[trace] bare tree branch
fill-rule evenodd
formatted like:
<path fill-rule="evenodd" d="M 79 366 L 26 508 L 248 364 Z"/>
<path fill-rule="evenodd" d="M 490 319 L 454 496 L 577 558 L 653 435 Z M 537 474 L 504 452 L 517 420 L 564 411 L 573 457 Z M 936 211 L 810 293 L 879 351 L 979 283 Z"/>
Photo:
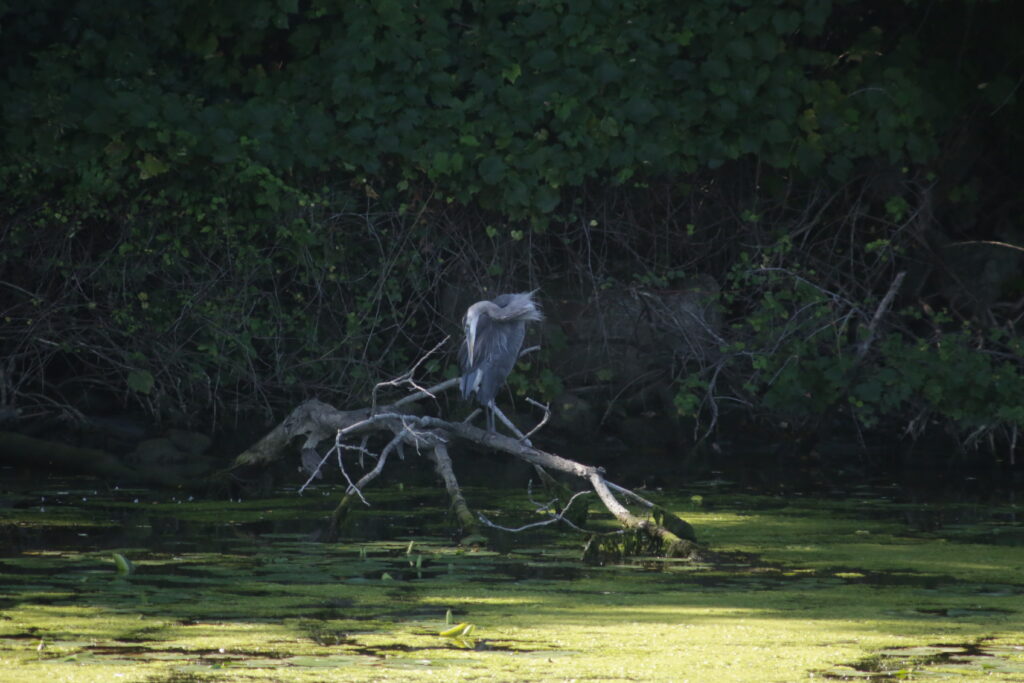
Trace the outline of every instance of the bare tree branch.
<path fill-rule="evenodd" d="M 586 531 L 575 524 L 565 516 L 575 500 L 582 496 L 591 494 L 593 491 L 579 491 L 572 496 L 560 512 L 540 521 L 526 524 L 521 526 L 512 528 L 499 525 L 491 521 L 482 513 L 477 512 L 477 518 L 486 526 L 500 530 L 513 533 L 518 533 L 528 529 L 550 525 L 559 522 L 563 522 L 575 530 L 586 533 Z"/>
<path fill-rule="evenodd" d="M 380 412 L 372 413 L 368 410 L 342 411 L 313 399 L 300 405 L 277 427 L 236 459 L 235 466 L 263 464 L 282 455 L 287 444 L 295 437 L 303 437 L 307 444 L 325 440 L 333 432 L 334 444 L 321 464 L 332 454 L 342 457 L 345 452 L 369 453 L 365 446 L 346 445 L 343 439 L 375 433 L 390 433 L 392 437 L 377 457 L 375 466 L 354 484 L 342 467 L 348 485 L 347 494 L 335 510 L 328 535 L 335 535 L 353 497 L 368 505 L 363 488 L 382 473 L 390 454 L 404 444 L 412 446 L 433 460 L 450 496 L 456 516 L 464 529 L 474 529 L 477 522 L 489 524 L 488 520 L 471 514 L 457 482 L 448 449 L 452 440 L 463 440 L 516 457 L 538 467 L 561 472 L 587 482 L 608 510 L 625 528 L 644 533 L 660 541 L 670 555 L 693 554 L 697 546 L 656 522 L 636 516 L 614 496 L 613 491 L 641 505 L 650 512 L 659 510 L 656 504 L 622 486 L 607 481 L 602 470 L 539 449 L 521 438 L 486 431 L 466 423 L 455 423 L 435 417 L 404 414 L 395 410 L 399 402 L 380 408 Z M 549 522 L 565 521 L 567 506 Z M 570 504 L 585 492 L 579 492 L 570 498 Z M 428 394 L 421 390 L 415 394 L 421 397 Z"/>
<path fill-rule="evenodd" d="M 371 397 L 371 412 L 375 412 L 377 405 L 377 395 L 379 390 L 383 387 L 388 386 L 397 387 L 403 385 L 408 385 L 417 390 L 417 395 L 421 397 L 428 396 L 435 399 L 435 395 L 431 390 L 423 388 L 417 384 L 413 378 L 417 369 L 432 355 L 448 342 L 450 337 L 448 335 L 425 354 L 419 358 L 413 366 L 406 372 L 394 379 L 376 384 L 373 389 Z"/>

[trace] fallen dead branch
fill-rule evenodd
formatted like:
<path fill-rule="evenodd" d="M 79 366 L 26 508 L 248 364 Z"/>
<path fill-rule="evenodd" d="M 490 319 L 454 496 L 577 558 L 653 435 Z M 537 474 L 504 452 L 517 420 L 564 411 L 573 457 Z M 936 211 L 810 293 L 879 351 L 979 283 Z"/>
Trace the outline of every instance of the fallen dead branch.
<path fill-rule="evenodd" d="M 464 534 L 478 536 L 480 524 L 495 526 L 472 513 L 461 491 L 449 451 L 450 444 L 463 441 L 531 463 L 544 480 L 548 470 L 564 473 L 586 484 L 624 529 L 649 539 L 644 548 L 655 548 L 667 556 L 696 556 L 700 550 L 691 527 L 687 523 L 639 495 L 606 479 L 604 470 L 544 451 L 532 445 L 527 436 L 535 434 L 548 418 L 547 408 L 540 424 L 525 435 L 519 434 L 515 438 L 484 430 L 465 422 L 453 422 L 432 416 L 413 415 L 406 412 L 410 403 L 433 397 L 458 385 L 455 378 L 425 389 L 414 382 L 411 372 L 377 387 L 406 385 L 413 388 L 413 392 L 390 404 L 377 406 L 374 392 L 375 407 L 352 410 L 340 410 L 316 399 L 307 400 L 298 406 L 272 431 L 236 458 L 232 469 L 265 465 L 293 452 L 288 446 L 297 439 L 302 439 L 301 449 L 307 453 L 312 449 L 319 453 L 325 444 L 330 444 L 319 461 L 306 457 L 303 462 L 315 462 L 303 489 L 319 475 L 321 469 L 336 459 L 348 485 L 345 495 L 332 514 L 325 537 L 335 539 L 340 524 L 354 503 L 371 504 L 364 494 L 365 487 L 382 474 L 393 452 L 402 453 L 408 449 L 431 459 L 447 490 L 454 514 Z M 344 460 L 348 453 L 357 453 L 361 460 L 369 456 L 376 461 L 357 481 L 347 471 Z M 371 434 L 390 437 L 378 453 L 369 450 L 366 445 Z M 623 501 L 628 501 L 645 509 L 645 516 L 635 515 Z M 557 513 L 550 521 L 563 521 L 563 513 Z"/>

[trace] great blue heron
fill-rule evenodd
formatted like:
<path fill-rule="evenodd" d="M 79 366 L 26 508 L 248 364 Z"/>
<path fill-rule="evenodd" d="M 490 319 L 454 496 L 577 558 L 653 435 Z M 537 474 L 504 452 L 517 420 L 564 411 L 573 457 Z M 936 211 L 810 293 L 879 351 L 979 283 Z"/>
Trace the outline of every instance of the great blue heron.
<path fill-rule="evenodd" d="M 465 340 L 460 350 L 459 358 L 462 375 L 460 382 L 461 393 L 465 400 L 475 396 L 477 402 L 487 411 L 487 426 L 489 431 L 494 431 L 495 397 L 516 363 L 523 343 L 526 321 L 541 321 L 544 317 L 534 300 L 532 291 L 527 293 L 501 294 L 492 301 L 478 301 L 468 308 L 464 318 Z"/>

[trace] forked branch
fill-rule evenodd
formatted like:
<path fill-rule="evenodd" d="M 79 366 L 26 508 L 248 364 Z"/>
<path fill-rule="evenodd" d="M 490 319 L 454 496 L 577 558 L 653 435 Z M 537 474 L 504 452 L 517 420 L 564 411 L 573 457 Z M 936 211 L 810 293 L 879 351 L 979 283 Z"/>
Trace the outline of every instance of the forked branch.
<path fill-rule="evenodd" d="M 471 512 L 458 484 L 449 451 L 450 444 L 459 441 L 469 442 L 483 448 L 504 453 L 534 465 L 543 480 L 552 481 L 546 470 L 561 472 L 584 482 L 623 527 L 652 539 L 665 554 L 690 556 L 698 553 L 692 528 L 652 502 L 626 488 L 606 480 L 604 470 L 536 448 L 529 440 L 548 420 L 550 412 L 546 405 L 536 404 L 544 410 L 543 420 L 525 435 L 517 430 L 515 438 L 484 430 L 466 422 L 452 422 L 438 417 L 413 415 L 405 412 L 408 405 L 425 398 L 433 398 L 456 385 L 458 380 L 449 380 L 425 389 L 416 383 L 412 371 L 401 377 L 377 386 L 411 386 L 411 393 L 387 405 L 348 411 L 339 410 L 314 398 L 302 403 L 265 437 L 237 457 L 232 469 L 263 464 L 284 456 L 293 440 L 301 437 L 305 451 L 330 443 L 319 462 L 313 459 L 309 478 L 299 490 L 304 490 L 335 457 L 347 483 L 346 493 L 332 515 L 327 537 L 334 537 L 354 501 L 370 506 L 371 501 L 364 493 L 365 487 L 382 474 L 391 453 L 409 446 L 432 460 L 452 502 L 453 513 L 463 531 L 473 535 L 478 533 L 478 519 Z M 345 466 L 345 455 L 354 453 L 375 460 L 372 468 L 355 481 Z M 568 499 L 561 512 L 539 524 L 561 521 L 568 506 L 587 491 L 564 496 Z M 374 435 L 388 438 L 377 453 L 366 445 Z M 637 504 L 646 510 L 645 517 L 634 515 L 622 500 Z M 496 527 L 483 517 L 482 523 Z"/>

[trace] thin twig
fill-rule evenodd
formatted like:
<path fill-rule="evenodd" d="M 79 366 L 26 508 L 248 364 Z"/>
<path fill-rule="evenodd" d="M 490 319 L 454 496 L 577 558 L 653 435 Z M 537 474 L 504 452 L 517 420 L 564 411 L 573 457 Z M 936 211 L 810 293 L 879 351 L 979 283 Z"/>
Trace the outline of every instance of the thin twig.
<path fill-rule="evenodd" d="M 552 524 L 560 521 L 565 523 L 572 528 L 583 533 L 588 533 L 583 529 L 566 518 L 565 515 L 573 503 L 578 497 L 591 494 L 594 491 L 579 491 L 571 497 L 567 503 L 560 512 L 547 519 L 513 528 L 502 526 L 490 521 L 483 513 L 478 512 L 477 517 L 484 525 L 504 531 L 512 533 L 518 533 L 531 528 L 535 528 Z"/>
<path fill-rule="evenodd" d="M 396 408 L 409 403 L 414 402 L 426 397 L 435 398 L 437 394 L 447 390 L 459 382 L 459 378 L 456 377 L 437 384 L 427 389 L 423 389 L 400 399 L 391 404 L 391 408 Z"/>
<path fill-rule="evenodd" d="M 530 503 L 534 505 L 535 511 L 539 512 L 542 510 L 547 510 L 553 507 L 558 500 L 557 496 L 546 503 L 541 503 L 533 499 L 533 479 L 531 478 L 527 483 L 527 496 Z"/>
<path fill-rule="evenodd" d="M 323 466 L 334 451 L 332 447 L 322 458 L 314 470 L 306 481 L 298 490 L 298 494 L 301 495 L 310 484 L 321 475 L 321 470 Z"/>
<path fill-rule="evenodd" d="M 877 329 L 881 320 L 889 308 L 906 274 L 906 271 L 900 271 L 896 275 L 887 292 L 878 306 L 868 326 L 868 332 L 865 338 L 858 347 L 855 357 L 855 363 L 860 363 L 866 355 L 877 334 Z"/>
<path fill-rule="evenodd" d="M 764 266 L 753 270 L 750 272 L 778 272 L 783 273 L 800 282 L 828 296 L 835 301 L 841 301 L 853 310 L 860 310 L 853 302 L 839 294 L 822 287 L 806 278 L 795 273 L 787 268 Z"/>
<path fill-rule="evenodd" d="M 951 247 L 954 246 L 982 244 L 985 245 L 997 246 L 1024 252 L 1024 247 L 1000 241 L 986 240 L 969 240 L 967 241 L 963 241 L 951 243 L 945 246 Z"/>
<path fill-rule="evenodd" d="M 342 454 L 344 449 L 342 448 L 340 443 L 336 442 L 335 449 L 331 449 L 337 453 L 338 466 L 348 485 L 346 489 L 346 494 L 350 494 L 354 491 L 358 496 L 365 506 L 369 506 L 368 502 L 362 494 L 361 490 L 353 483 L 344 466 Z"/>
<path fill-rule="evenodd" d="M 404 434 L 400 433 L 394 437 L 382 451 L 374 468 L 361 477 L 355 484 L 351 483 L 346 491 L 346 494 L 356 493 L 364 504 L 370 506 L 361 493 L 361 489 L 374 479 L 381 473 L 390 453 L 394 448 L 394 443 L 402 438 Z"/>
<path fill-rule="evenodd" d="M 387 386 L 397 387 L 403 385 L 409 385 L 422 395 L 426 395 L 436 399 L 435 393 L 418 385 L 413 378 L 416 371 L 423 362 L 448 342 L 450 336 L 447 336 L 419 358 L 413 366 L 407 371 L 398 377 L 394 379 L 377 383 L 372 390 L 371 399 L 371 413 L 375 413 L 377 406 L 377 394 L 380 388 Z"/>
<path fill-rule="evenodd" d="M 542 404 L 527 396 L 526 401 L 544 411 L 544 415 L 540 422 L 532 429 L 520 438 L 523 443 L 530 444 L 529 437 L 540 430 L 549 420 L 551 413 L 549 404 Z"/>

